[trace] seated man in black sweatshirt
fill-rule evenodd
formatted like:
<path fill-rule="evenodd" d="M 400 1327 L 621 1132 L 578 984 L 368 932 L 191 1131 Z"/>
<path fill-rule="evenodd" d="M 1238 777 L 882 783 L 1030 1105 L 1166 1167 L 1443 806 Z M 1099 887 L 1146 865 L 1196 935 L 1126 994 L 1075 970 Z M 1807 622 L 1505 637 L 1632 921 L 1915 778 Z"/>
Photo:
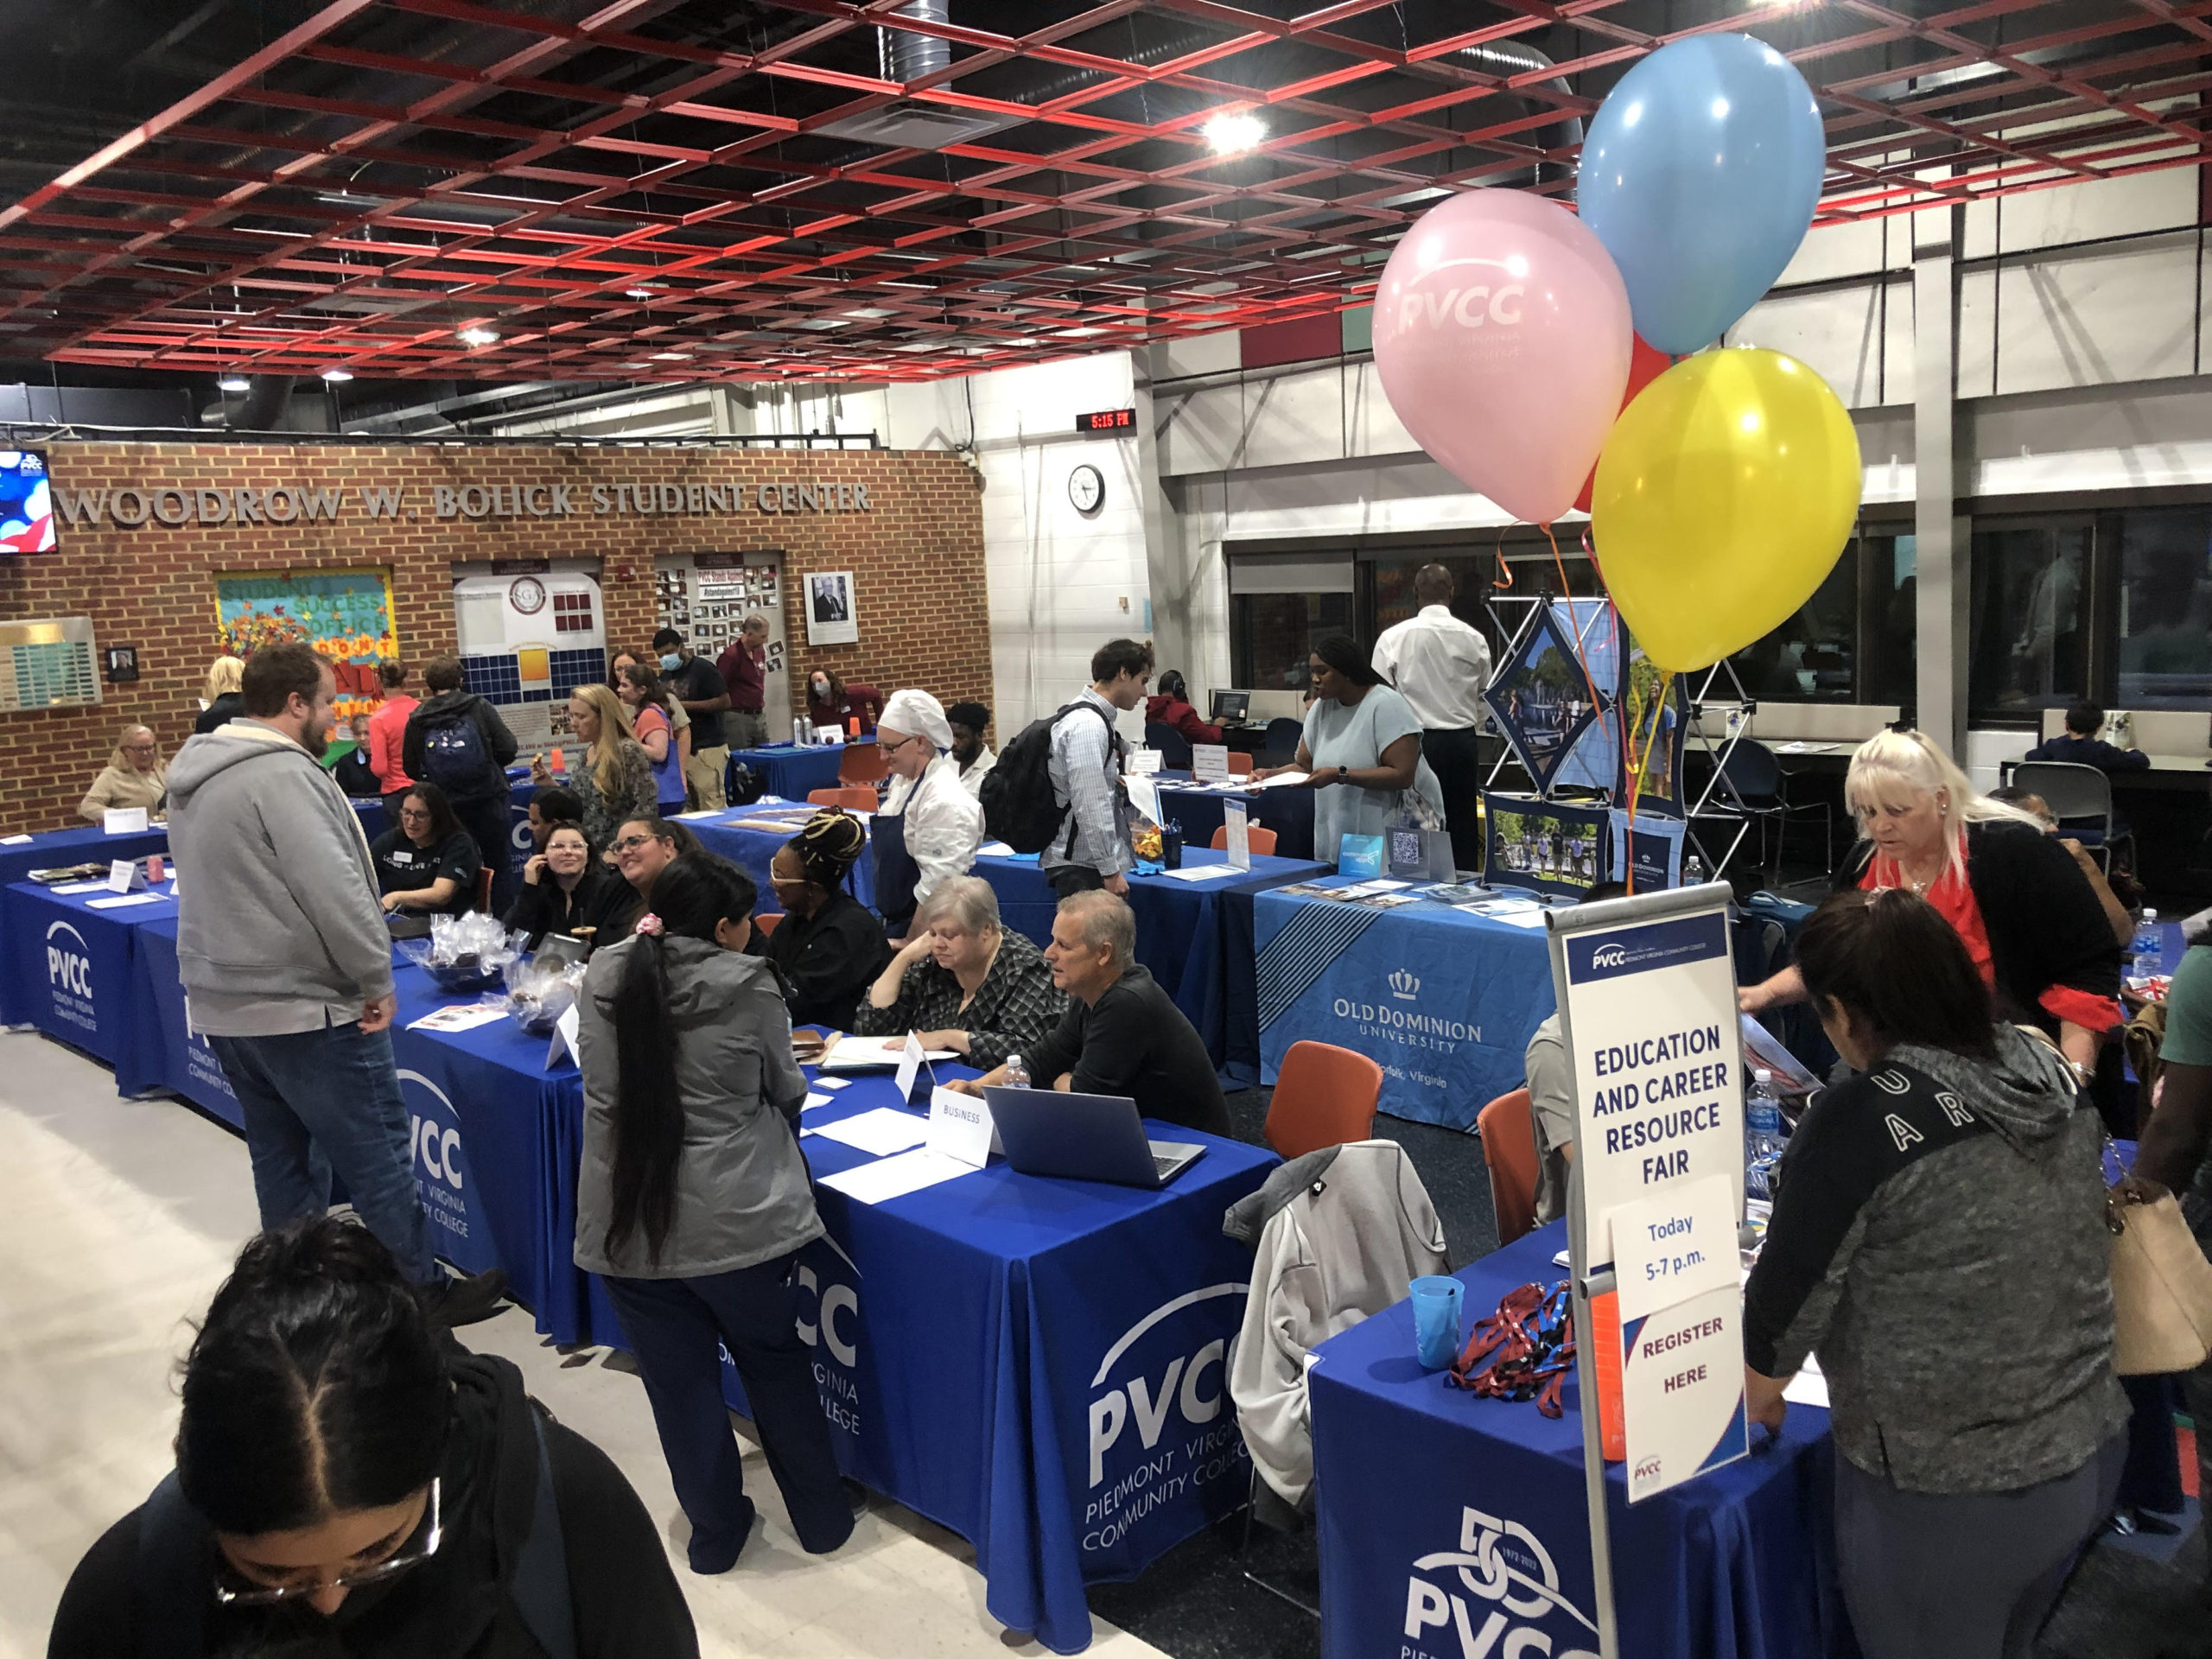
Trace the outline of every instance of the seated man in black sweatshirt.
<path fill-rule="evenodd" d="M 2049 740 L 2029 750 L 2026 760 L 2085 765 L 2109 772 L 2148 769 L 2152 763 L 2150 756 L 2140 751 L 2122 749 L 2100 737 L 2107 718 L 2103 708 L 2086 699 L 2069 705 L 2064 715 L 2065 732 L 2063 736 Z"/>
<path fill-rule="evenodd" d="M 1130 1096 L 1143 1116 L 1223 1135 L 1231 1133 L 1224 1100 L 1203 1039 L 1147 969 L 1135 963 L 1135 918 L 1125 900 L 1109 892 L 1090 889 L 1062 899 L 1045 955 L 1056 986 L 1070 997 L 1069 1009 L 1057 1031 L 1022 1059 L 1036 1085 L 1084 1094 Z M 983 1086 L 1004 1084 L 1007 1068 L 1002 1065 L 979 1079 L 950 1085 L 963 1093 L 980 1095 Z"/>

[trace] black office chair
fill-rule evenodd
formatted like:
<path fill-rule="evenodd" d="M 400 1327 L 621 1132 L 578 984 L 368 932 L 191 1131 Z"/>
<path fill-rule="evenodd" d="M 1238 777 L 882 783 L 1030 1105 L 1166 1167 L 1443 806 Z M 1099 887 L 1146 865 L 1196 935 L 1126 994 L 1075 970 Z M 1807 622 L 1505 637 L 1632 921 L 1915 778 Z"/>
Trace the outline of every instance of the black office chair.
<path fill-rule="evenodd" d="M 1276 717 L 1268 721 L 1264 736 L 1264 751 L 1273 764 L 1287 764 L 1294 759 L 1297 749 L 1303 738 L 1303 721 L 1289 717 Z"/>
<path fill-rule="evenodd" d="M 1173 727 L 1163 722 L 1147 721 L 1145 726 L 1146 746 L 1160 752 L 1163 757 L 1162 766 L 1173 770 L 1189 771 L 1192 764 L 1192 748 L 1188 741 Z"/>
<path fill-rule="evenodd" d="M 2012 785 L 2042 798 L 2059 823 L 2060 833 L 2080 841 L 2083 846 L 2098 855 L 2107 875 L 2110 872 L 2113 846 L 2117 841 L 2133 839 L 2120 831 L 2114 817 L 2110 776 L 2100 768 L 2082 764 L 2050 761 L 2023 761 L 2013 768 Z"/>
<path fill-rule="evenodd" d="M 1832 816 L 1827 802 L 1792 803 L 1787 796 L 1787 777 L 1773 751 L 1754 740 L 1743 737 L 1721 751 L 1717 763 L 1720 779 L 1719 793 L 1732 806 L 1760 824 L 1761 868 L 1770 872 L 1770 880 L 1778 880 L 1787 829 L 1792 815 L 1818 815 L 1823 831 L 1823 873 L 1834 868 Z M 1770 823 L 1776 828 L 1773 864 L 1766 862 L 1766 828 Z"/>

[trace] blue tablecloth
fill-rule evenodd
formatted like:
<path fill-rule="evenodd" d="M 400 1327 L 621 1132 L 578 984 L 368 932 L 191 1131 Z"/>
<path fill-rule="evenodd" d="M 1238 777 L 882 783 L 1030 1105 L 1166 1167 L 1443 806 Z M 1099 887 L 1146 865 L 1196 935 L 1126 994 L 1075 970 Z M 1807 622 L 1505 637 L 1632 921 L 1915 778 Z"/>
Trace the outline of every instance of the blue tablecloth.
<path fill-rule="evenodd" d="M 1188 783 L 1191 773 L 1163 770 L 1159 775 L 1163 817 L 1181 824 L 1186 847 L 1206 848 L 1224 823 L 1224 802 L 1232 798 L 1244 803 L 1251 823 L 1277 832 L 1276 855 L 1286 858 L 1311 859 L 1314 856 L 1314 792 L 1311 788 L 1295 787 L 1227 793 L 1174 787 L 1177 782 Z"/>
<path fill-rule="evenodd" d="M 119 858 L 137 859 L 168 850 L 167 828 L 158 824 L 144 831 L 111 836 L 97 826 L 81 825 L 35 835 L 28 842 L 0 846 L 0 887 L 27 880 L 30 869 L 67 867 L 92 861 L 106 862 Z"/>
<path fill-rule="evenodd" d="M 1257 1186 L 1277 1160 L 1262 1148 L 1156 1123 L 1154 1135 L 1207 1145 L 1205 1155 L 1161 1192 L 1018 1175 L 996 1160 L 985 1170 L 877 1205 L 861 1204 L 829 1187 L 817 1191 L 829 1237 L 802 1258 L 802 1333 L 816 1349 L 817 1381 L 846 1472 L 974 1542 L 992 1617 L 1060 1652 L 1077 1651 L 1090 1639 L 1084 1584 L 1123 1580 L 1245 1500 L 1249 1465 L 1226 1393 L 1226 1357 L 1243 1317 L 1252 1255 L 1221 1235 L 1223 1211 Z M 856 1081 L 807 1126 L 897 1103 L 887 1077 Z M 816 1135 L 802 1141 L 817 1177 L 871 1161 L 866 1154 Z"/>
<path fill-rule="evenodd" d="M 797 747 L 787 743 L 732 751 L 732 759 L 745 764 L 761 778 L 766 792 L 803 803 L 812 790 L 837 787 L 844 745 Z M 862 740 L 872 746 L 874 739 Z"/>
<path fill-rule="evenodd" d="M 1488 1401 L 1451 1389 L 1415 1359 L 1410 1304 L 1402 1302 L 1322 1344 L 1310 1379 L 1325 1659 L 1408 1655 L 1595 1653 L 1593 1595 L 1577 1386 L 1569 1380 L 1563 1418 L 1547 1421 L 1534 1405 Z M 1621 1465 L 1608 1469 L 1611 1547 L 1621 1652 L 1630 1659 L 1802 1659 L 1855 1654 L 1834 1576 L 1832 1518 L 1833 1451 L 1827 1411 L 1791 1406 L 1779 1442 L 1751 1456 L 1629 1507 Z M 1562 1279 L 1551 1257 L 1566 1243 L 1563 1224 L 1545 1229 L 1463 1269 L 1465 1325 L 1484 1316 L 1518 1284 Z"/>
<path fill-rule="evenodd" d="M 738 864 L 751 875 L 760 893 L 759 908 L 765 912 L 779 909 L 770 880 L 770 865 L 775 853 L 791 837 L 788 832 L 740 827 L 742 820 L 760 809 L 782 807 L 803 803 L 803 796 L 798 802 L 765 799 L 750 808 L 733 808 L 717 814 L 686 815 L 682 820 L 708 849 Z M 849 888 L 863 906 L 874 908 L 874 864 L 872 849 L 856 863 L 848 880 Z"/>
<path fill-rule="evenodd" d="M 1488 1102 L 1522 1084 L 1526 1042 L 1555 1006 L 1544 929 L 1516 927 L 1432 900 L 1381 911 L 1351 903 L 1262 893 L 1255 901 L 1257 1019 L 1263 1082 L 1272 1084 L 1290 1045 L 1306 1038 L 1354 1049 L 1378 1061 L 1385 1073 L 1379 1109 L 1395 1116 L 1468 1130 Z"/>
<path fill-rule="evenodd" d="M 158 1084 L 157 1068 L 146 1058 L 158 1048 L 132 1018 L 137 924 L 157 915 L 174 918 L 177 907 L 172 899 L 111 909 L 91 907 L 104 893 L 63 894 L 30 882 L 16 882 L 0 893 L 0 1010 L 8 1024 L 29 1024 L 118 1069 L 119 1091 L 131 1095 Z"/>
<path fill-rule="evenodd" d="M 136 923 L 131 1040 L 126 1059 L 117 1062 L 118 1091 L 128 1094 L 158 1087 L 183 1097 L 242 1134 L 245 1126 L 239 1104 L 208 1042 L 189 1030 L 177 961 L 177 918 L 173 906 L 165 912 Z"/>

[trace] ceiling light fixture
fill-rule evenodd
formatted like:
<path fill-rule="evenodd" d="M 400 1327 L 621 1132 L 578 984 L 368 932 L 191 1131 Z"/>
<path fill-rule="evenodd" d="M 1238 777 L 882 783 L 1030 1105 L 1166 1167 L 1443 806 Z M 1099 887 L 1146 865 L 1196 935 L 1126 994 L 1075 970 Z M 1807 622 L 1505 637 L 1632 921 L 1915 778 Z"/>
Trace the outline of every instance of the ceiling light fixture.
<path fill-rule="evenodd" d="M 633 300 L 648 301 L 655 297 L 661 290 L 653 287 L 644 285 L 638 285 L 624 289 L 624 296 Z"/>
<path fill-rule="evenodd" d="M 457 331 L 457 337 L 465 344 L 472 347 L 483 347 L 496 342 L 499 337 L 496 331 L 480 325 L 471 325 Z"/>
<path fill-rule="evenodd" d="M 340 384 L 351 381 L 355 378 L 351 372 L 342 367 L 332 367 L 322 372 L 321 377 L 327 384 Z"/>
<path fill-rule="evenodd" d="M 1208 118 L 1200 130 L 1215 154 L 1228 156 L 1255 149 L 1267 137 L 1267 124 L 1255 113 L 1241 111 L 1224 111 Z"/>
<path fill-rule="evenodd" d="M 225 373 L 218 381 L 219 389 L 226 393 L 243 393 L 251 390 L 251 381 L 243 373 L 235 371 Z"/>
<path fill-rule="evenodd" d="M 689 361 L 692 353 L 677 352 L 663 352 L 650 354 L 652 360 L 663 361 Z"/>

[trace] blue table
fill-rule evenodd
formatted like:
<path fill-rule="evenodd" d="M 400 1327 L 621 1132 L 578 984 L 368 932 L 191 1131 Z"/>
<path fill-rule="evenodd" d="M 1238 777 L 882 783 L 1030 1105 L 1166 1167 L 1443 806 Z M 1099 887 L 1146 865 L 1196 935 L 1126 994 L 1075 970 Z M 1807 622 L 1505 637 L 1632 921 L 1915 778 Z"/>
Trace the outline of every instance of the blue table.
<path fill-rule="evenodd" d="M 167 852 L 167 827 L 157 824 L 144 831 L 110 836 L 98 826 L 84 825 L 34 835 L 28 842 L 0 846 L 0 887 L 28 880 L 30 869 L 61 868 L 92 861 L 106 862 L 119 858 L 141 859 L 149 854 Z"/>
<path fill-rule="evenodd" d="M 1251 823 L 1276 831 L 1276 854 L 1281 857 L 1310 860 L 1314 856 L 1314 791 L 1310 788 L 1293 787 L 1224 793 L 1180 786 L 1192 777 L 1188 772 L 1163 771 L 1158 774 L 1163 817 L 1181 824 L 1186 847 L 1209 848 L 1214 833 L 1224 826 L 1224 802 L 1233 799 L 1244 803 Z"/>
<path fill-rule="evenodd" d="M 731 759 L 743 763 L 762 779 L 766 792 L 803 803 L 811 791 L 840 786 L 839 769 L 846 745 L 799 746 L 776 744 L 753 748 L 732 751 Z M 874 738 L 861 741 L 873 746 Z"/>
<path fill-rule="evenodd" d="M 680 820 L 698 836 L 703 847 L 743 868 L 756 883 L 762 912 L 779 909 L 770 879 L 770 864 L 775 854 L 791 837 L 791 834 L 741 827 L 741 821 L 762 809 L 803 804 L 803 797 L 798 801 L 765 798 L 749 807 L 730 809 L 715 814 L 687 814 Z M 874 909 L 874 860 L 872 849 L 864 854 L 848 877 L 848 888 L 863 906 Z"/>
<path fill-rule="evenodd" d="M 8 1024 L 28 1024 L 117 1068 L 119 1091 L 130 1095 L 156 1085 L 158 1079 L 144 1056 L 156 1051 L 132 1018 L 137 924 L 157 914 L 174 918 L 177 908 L 172 899 L 111 909 L 92 907 L 103 893 L 64 894 L 30 882 L 16 882 L 0 892 L 0 1010 Z"/>
<path fill-rule="evenodd" d="M 1325 1659 L 1379 1655 L 1594 1655 L 1593 1603 L 1578 1388 L 1569 1380 L 1563 1418 L 1547 1421 L 1534 1405 L 1484 1400 L 1450 1388 L 1415 1359 L 1410 1304 L 1402 1302 L 1322 1344 L 1310 1379 Z M 1832 1516 L 1833 1451 L 1827 1411 L 1793 1405 L 1775 1446 L 1629 1507 L 1622 1465 L 1608 1469 L 1612 1559 L 1622 1652 L 1630 1659 L 1801 1659 L 1856 1654 L 1835 1580 Z M 1563 1224 L 1542 1230 L 1461 1270 L 1465 1323 L 1486 1315 L 1518 1284 L 1562 1279 L 1551 1257 L 1567 1243 Z"/>
<path fill-rule="evenodd" d="M 816 1350 L 817 1379 L 845 1471 L 969 1539 L 976 1546 L 992 1616 L 1058 1652 L 1077 1652 L 1090 1639 L 1084 1585 L 1123 1580 L 1245 1500 L 1250 1467 L 1225 1390 L 1226 1354 L 1242 1321 L 1253 1258 L 1220 1233 L 1223 1211 L 1255 1189 L 1277 1160 L 1264 1149 L 1160 1123 L 1154 1134 L 1207 1145 L 1206 1154 L 1162 1192 L 1017 1175 L 1003 1163 L 884 1204 L 865 1205 L 829 1187 L 817 1190 L 829 1236 L 803 1256 L 801 1333 Z M 855 1081 L 807 1126 L 897 1103 L 888 1077 Z M 871 1161 L 868 1154 L 815 1135 L 802 1141 L 817 1177 Z M 728 1370 L 733 1406 L 746 1408 Z"/>
<path fill-rule="evenodd" d="M 150 1088 L 161 1088 L 188 1100 L 239 1133 L 245 1132 L 242 1112 L 234 1093 L 207 1039 L 190 1031 L 178 965 L 176 912 L 174 906 L 135 925 L 136 965 L 131 1009 L 132 1040 L 127 1059 L 117 1062 L 118 1091 L 129 1095 Z"/>
<path fill-rule="evenodd" d="M 1290 1045 L 1302 1038 L 1335 1044 L 1368 1054 L 1385 1071 L 1379 1109 L 1395 1116 L 1469 1130 L 1484 1104 L 1523 1084 L 1526 1042 L 1555 1005 L 1544 930 L 1514 926 L 1432 900 L 1383 911 L 1351 903 L 1262 893 L 1255 900 L 1257 1018 L 1262 1081 L 1272 1084 Z M 1351 885 L 1344 878 L 1330 878 L 1323 886 Z"/>

